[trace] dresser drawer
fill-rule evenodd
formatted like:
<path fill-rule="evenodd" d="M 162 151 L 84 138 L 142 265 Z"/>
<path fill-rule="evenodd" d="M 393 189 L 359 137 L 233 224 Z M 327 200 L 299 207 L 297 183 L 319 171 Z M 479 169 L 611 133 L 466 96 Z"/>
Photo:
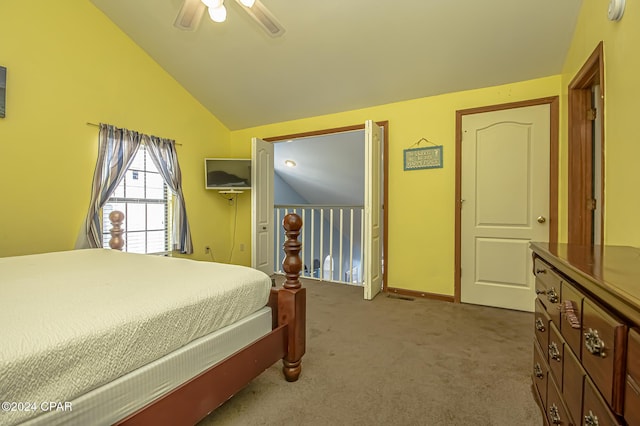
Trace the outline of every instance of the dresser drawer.
<path fill-rule="evenodd" d="M 552 267 L 538 257 L 534 256 L 533 265 L 533 271 L 535 278 L 535 288 L 537 296 L 545 295 L 547 288 L 547 282 L 544 275 Z"/>
<path fill-rule="evenodd" d="M 567 426 L 576 424 L 572 420 L 564 403 L 560 395 L 560 393 L 553 378 L 551 376 L 548 381 L 548 390 L 546 412 L 546 416 L 549 424 L 554 425 Z"/>
<path fill-rule="evenodd" d="M 532 375 L 534 384 L 540 398 L 544 410 L 546 406 L 547 396 L 548 367 L 545 354 L 541 349 L 536 340 L 534 342 L 534 362 Z"/>
<path fill-rule="evenodd" d="M 622 424 L 617 418 L 609 409 L 606 403 L 601 396 L 590 379 L 585 379 L 584 392 L 584 399 L 582 421 L 582 425 L 593 426 L 617 426 Z"/>
<path fill-rule="evenodd" d="M 559 388 L 562 389 L 563 367 L 564 354 L 565 346 L 563 338 L 561 336 L 559 331 L 554 323 L 550 323 L 549 332 L 549 341 L 547 353 L 549 355 L 547 356 L 550 372 L 554 377 Z"/>
<path fill-rule="evenodd" d="M 539 299 L 551 317 L 551 319 L 559 325 L 560 315 L 560 295 L 562 279 L 550 266 L 537 257 L 534 261 L 534 271 L 536 278 L 536 292 Z"/>
<path fill-rule="evenodd" d="M 623 398 L 627 326 L 590 300 L 585 297 L 583 305 L 583 344 L 581 360 L 585 369 L 607 402 L 616 413 L 622 414 Z"/>
<path fill-rule="evenodd" d="M 563 375 L 563 382 L 562 393 L 568 410 L 571 416 L 574 420 L 579 421 L 581 417 L 583 397 L 583 387 L 586 374 L 578 359 L 568 347 L 564 352 Z"/>
<path fill-rule="evenodd" d="M 534 329 L 536 338 L 541 348 L 545 348 L 545 352 L 548 346 L 548 342 L 549 324 L 551 319 L 546 310 L 538 298 L 535 302 L 535 312 Z"/>
<path fill-rule="evenodd" d="M 566 281 L 563 281 L 561 287 L 561 308 L 560 329 L 563 336 L 568 345 L 579 358 L 581 356 L 582 322 L 583 301 L 584 297 L 582 293 Z"/>
<path fill-rule="evenodd" d="M 626 422 L 630 425 L 640 425 L 640 333 L 636 329 L 629 331 L 627 361 L 627 369 L 625 395 L 624 414 Z"/>

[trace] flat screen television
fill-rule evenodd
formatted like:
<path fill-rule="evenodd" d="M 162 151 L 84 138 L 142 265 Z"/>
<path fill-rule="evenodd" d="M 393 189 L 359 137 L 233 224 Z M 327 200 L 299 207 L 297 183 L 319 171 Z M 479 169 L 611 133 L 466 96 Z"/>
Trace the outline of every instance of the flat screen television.
<path fill-rule="evenodd" d="M 231 158 L 205 158 L 205 188 L 220 191 L 232 191 L 237 190 L 239 191 L 251 189 L 251 159 Z"/>

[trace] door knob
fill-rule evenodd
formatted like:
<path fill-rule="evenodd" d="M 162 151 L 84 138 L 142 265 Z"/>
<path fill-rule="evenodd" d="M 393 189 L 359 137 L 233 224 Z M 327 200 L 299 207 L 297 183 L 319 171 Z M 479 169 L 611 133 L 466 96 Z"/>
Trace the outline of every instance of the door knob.
<path fill-rule="evenodd" d="M 539 223 L 543 223 L 546 222 L 546 218 L 543 216 L 539 216 L 537 219 L 538 224 Z"/>

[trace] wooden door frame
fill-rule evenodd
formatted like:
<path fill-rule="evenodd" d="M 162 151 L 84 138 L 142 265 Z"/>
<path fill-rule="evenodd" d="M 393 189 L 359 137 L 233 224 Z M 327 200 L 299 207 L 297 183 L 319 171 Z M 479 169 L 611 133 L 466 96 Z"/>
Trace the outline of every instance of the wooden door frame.
<path fill-rule="evenodd" d="M 376 121 L 375 123 L 384 129 L 383 152 L 382 150 L 383 164 L 383 196 L 382 200 L 383 208 L 383 265 L 382 272 L 383 292 L 387 292 L 388 260 L 388 213 L 389 209 L 388 196 L 388 190 L 389 134 L 389 123 L 386 119 L 385 121 Z M 365 130 L 365 123 L 355 125 L 325 129 L 286 135 L 262 138 L 265 142 L 277 142 L 285 140 L 304 138 L 361 130 Z"/>
<path fill-rule="evenodd" d="M 550 143 L 549 174 L 549 243 L 557 243 L 558 229 L 558 181 L 559 113 L 559 96 L 548 97 L 461 110 L 456 110 L 456 127 L 455 142 L 456 146 L 455 169 L 455 200 L 454 204 L 455 214 L 455 250 L 454 273 L 454 303 L 461 303 L 461 214 L 462 202 L 461 197 L 462 175 L 462 120 L 464 116 L 473 114 L 498 111 L 510 109 L 548 104 L 550 108 Z"/>
<path fill-rule="evenodd" d="M 597 84 L 600 86 L 600 97 L 597 112 L 601 114 L 602 125 L 600 130 L 601 146 L 599 154 L 602 158 L 601 181 L 600 201 L 601 209 L 601 242 L 604 242 L 604 167 L 604 117 L 604 67 L 603 42 L 600 42 L 570 83 L 568 87 L 568 207 L 567 211 L 568 243 L 583 245 L 593 245 L 593 223 L 591 199 L 593 192 L 593 163 L 592 159 L 593 139 L 592 119 L 588 119 L 588 114 L 591 109 L 592 87 Z"/>

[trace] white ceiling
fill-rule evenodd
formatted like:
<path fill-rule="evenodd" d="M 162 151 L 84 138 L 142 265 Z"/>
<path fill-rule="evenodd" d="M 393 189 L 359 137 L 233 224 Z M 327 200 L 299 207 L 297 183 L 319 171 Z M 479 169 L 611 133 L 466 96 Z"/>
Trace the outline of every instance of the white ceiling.
<path fill-rule="evenodd" d="M 228 17 L 226 23 L 216 24 L 205 15 L 197 31 L 183 32 L 172 26 L 183 0 L 90 0 L 231 130 L 271 123 L 350 110 L 393 102 L 553 75 L 560 73 L 573 31 L 582 0 L 406 0 L 384 1 L 346 0 L 261 0 L 287 30 L 281 38 L 270 38 L 233 0 L 227 0 Z M 603 0 L 603 14 L 607 6 Z"/>

